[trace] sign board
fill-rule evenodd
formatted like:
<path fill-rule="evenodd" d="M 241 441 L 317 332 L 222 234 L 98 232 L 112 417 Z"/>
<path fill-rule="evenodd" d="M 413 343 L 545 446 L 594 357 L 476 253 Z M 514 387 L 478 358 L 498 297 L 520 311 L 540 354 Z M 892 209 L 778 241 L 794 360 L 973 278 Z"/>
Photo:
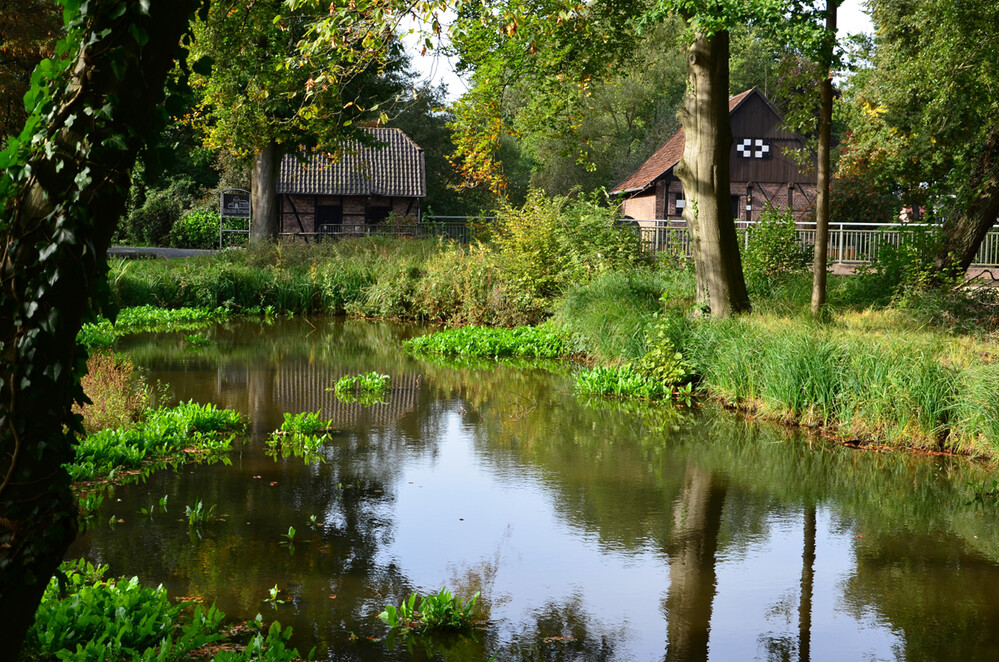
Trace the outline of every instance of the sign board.
<path fill-rule="evenodd" d="M 234 218 L 249 219 L 251 216 L 250 193 L 247 191 L 239 189 L 229 189 L 222 192 L 220 212 L 222 218 Z"/>

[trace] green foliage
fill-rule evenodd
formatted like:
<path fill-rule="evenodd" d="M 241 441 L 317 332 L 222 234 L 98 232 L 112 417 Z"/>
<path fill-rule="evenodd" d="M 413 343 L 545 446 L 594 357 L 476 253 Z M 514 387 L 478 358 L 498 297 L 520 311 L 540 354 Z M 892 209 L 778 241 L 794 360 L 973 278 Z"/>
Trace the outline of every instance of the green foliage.
<path fill-rule="evenodd" d="M 755 284 L 759 283 L 765 287 L 785 279 L 790 275 L 806 271 L 811 266 L 813 250 L 798 239 L 795 223 L 790 210 L 777 208 L 767 203 L 758 222 L 748 228 L 749 237 L 743 256 L 743 267 L 748 281 Z"/>
<path fill-rule="evenodd" d="M 78 343 L 91 349 L 112 347 L 120 337 L 131 333 L 194 330 L 228 318 L 230 313 L 223 309 L 194 308 L 184 307 L 171 310 L 147 304 L 123 309 L 118 314 L 114 323 L 103 317 L 83 325 L 77 337 Z"/>
<path fill-rule="evenodd" d="M 448 246 L 429 259 L 423 270 L 423 278 L 417 290 L 415 307 L 427 321 L 441 323 L 491 325 L 503 326 L 530 323 L 539 317 L 528 299 L 509 284 L 504 276 L 504 262 L 495 250 L 479 242 L 468 247 Z"/>
<path fill-rule="evenodd" d="M 169 234 L 169 245 L 179 248 L 198 249 L 212 249 L 218 247 L 219 237 L 219 215 L 216 211 L 205 209 L 196 209 L 188 212 L 178 219 L 172 227 Z"/>
<path fill-rule="evenodd" d="M 942 241 L 941 229 L 930 226 L 910 226 L 897 228 L 901 235 L 895 244 L 887 240 L 881 240 L 877 251 L 870 263 L 859 268 L 855 277 L 848 287 L 849 297 L 854 300 L 860 300 L 879 305 L 886 305 L 894 299 L 908 292 L 926 290 L 940 285 L 941 272 L 933 262 Z M 949 284 L 945 279 L 944 286 Z"/>
<path fill-rule="evenodd" d="M 244 425 L 240 413 L 230 410 L 218 409 L 212 404 L 201 405 L 190 402 L 172 408 L 147 410 L 145 417 L 133 426 L 119 429 L 106 429 L 86 436 L 77 443 L 75 460 L 65 466 L 72 480 L 93 480 L 105 477 L 114 477 L 119 471 L 139 468 L 146 464 L 178 460 L 188 453 L 220 453 L 228 450 L 232 437 L 230 433 L 242 429 Z"/>
<path fill-rule="evenodd" d="M 991 91 L 999 84 L 999 52 L 994 48 L 995 26 L 999 21 L 999 6 L 992 2 L 956 3 L 945 0 L 879 0 L 871 5 L 876 36 L 869 69 L 861 71 L 848 93 L 851 104 L 852 143 L 856 148 L 856 155 L 876 168 L 880 177 L 906 194 L 905 205 L 926 203 L 927 195 L 955 195 L 958 209 L 964 208 L 970 199 L 979 194 L 972 173 L 986 165 L 987 136 L 996 124 L 999 100 Z"/>
<path fill-rule="evenodd" d="M 669 399 L 674 391 L 672 385 L 644 373 L 630 363 L 617 366 L 598 366 L 582 370 L 574 375 L 576 390 L 580 395 L 592 395 L 640 398 L 651 400 Z"/>
<path fill-rule="evenodd" d="M 574 339 L 575 349 L 596 359 L 608 362 L 638 359 L 647 351 L 646 342 L 649 327 L 662 307 L 661 298 L 668 292 L 677 297 L 682 282 L 688 280 L 687 274 L 675 272 L 654 272 L 650 270 L 629 270 L 621 272 L 610 272 L 597 277 L 591 282 L 577 284 L 569 289 L 554 315 L 554 321 Z"/>
<path fill-rule="evenodd" d="M 453 596 L 445 587 L 436 594 L 432 593 L 420 598 L 414 593 L 397 608 L 388 604 L 384 611 L 379 614 L 379 618 L 392 628 L 423 634 L 431 632 L 469 630 L 473 623 L 473 611 L 479 596 L 477 591 L 468 601 L 463 601 Z"/>
<path fill-rule="evenodd" d="M 150 191 L 141 205 L 134 209 L 123 219 L 118 231 L 118 240 L 132 244 L 155 246 L 164 246 L 168 244 L 171 230 L 180 219 L 183 212 L 182 193 L 175 187 L 171 187 Z"/>
<path fill-rule="evenodd" d="M 498 248 L 505 276 L 513 286 L 536 302 L 537 307 L 545 308 L 547 299 L 561 293 L 571 284 L 589 280 L 608 271 L 625 268 L 642 262 L 647 257 L 642 253 L 638 234 L 628 227 L 618 224 L 618 209 L 614 206 L 602 206 L 593 198 L 570 199 L 562 197 L 549 197 L 541 191 L 533 189 L 522 207 L 516 208 L 508 205 L 501 210 L 494 241 Z"/>
<path fill-rule="evenodd" d="M 333 426 L 333 419 L 320 419 L 321 412 L 317 410 L 316 412 L 303 412 L 298 414 L 284 413 L 284 419 L 280 427 L 281 431 L 287 433 L 299 433 L 309 435 L 327 432 L 331 430 Z"/>
<path fill-rule="evenodd" d="M 81 559 L 64 563 L 49 583 L 26 641 L 25 660 L 61 660 L 70 662 L 145 660 L 160 662 L 179 662 L 190 659 L 206 646 L 227 641 L 225 615 L 214 606 L 205 610 L 199 605 L 171 604 L 163 587 L 151 588 L 140 585 L 137 578 L 104 579 L 108 566 L 95 566 Z M 253 635 L 245 647 L 233 641 L 213 660 L 290 662 L 301 659 L 297 651 L 286 648 L 292 632 L 289 628 L 282 630 L 276 622 L 263 635 L 263 622 L 260 616 L 248 625 Z"/>
<path fill-rule="evenodd" d="M 81 560 L 63 564 L 59 574 L 49 582 L 26 643 L 29 659 L 56 659 L 83 662 L 93 660 L 153 660 L 162 661 L 185 660 L 191 651 L 224 638 L 219 631 L 224 615 L 213 606 L 205 612 L 199 605 L 188 619 L 181 616 L 183 605 L 170 604 L 165 589 L 144 587 L 138 583 L 138 578 L 104 580 L 107 569 Z"/>
<path fill-rule="evenodd" d="M 864 224 L 897 222 L 902 203 L 898 195 L 894 193 L 892 183 L 888 181 L 883 166 L 884 154 L 869 156 L 858 152 L 848 137 L 847 145 L 841 146 L 837 155 L 838 165 L 830 185 L 830 219 L 832 223 L 857 223 Z"/>
<path fill-rule="evenodd" d="M 346 375 L 340 378 L 332 389 L 339 400 L 346 403 L 359 402 L 365 406 L 381 402 L 390 389 L 390 376 L 375 372 L 357 374 L 356 376 Z"/>
<path fill-rule="evenodd" d="M 508 329 L 468 326 L 422 336 L 405 341 L 404 346 L 415 353 L 423 353 L 474 358 L 529 358 L 550 359 L 566 357 L 570 354 L 565 335 L 551 323 L 535 327 L 526 326 Z"/>

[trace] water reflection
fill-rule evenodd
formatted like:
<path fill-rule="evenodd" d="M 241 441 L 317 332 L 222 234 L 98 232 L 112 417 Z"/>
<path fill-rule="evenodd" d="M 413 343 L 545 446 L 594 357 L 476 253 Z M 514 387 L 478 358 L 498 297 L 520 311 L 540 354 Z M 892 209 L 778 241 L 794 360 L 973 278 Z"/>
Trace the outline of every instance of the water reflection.
<path fill-rule="evenodd" d="M 241 620 L 262 614 L 295 626 L 298 647 L 317 646 L 321 659 L 574 660 L 651 660 L 996 659 L 999 649 L 996 632 L 999 542 L 994 509 L 969 506 L 969 483 L 982 483 L 988 471 L 962 462 L 855 452 L 751 424 L 714 410 L 678 415 L 674 410 L 578 404 L 565 377 L 542 371 L 481 365 L 462 368 L 420 362 L 401 352 L 397 341 L 415 329 L 331 321 L 282 320 L 271 325 L 227 324 L 213 329 L 209 347 L 189 352 L 170 334 L 136 339 L 127 351 L 180 398 L 217 402 L 249 414 L 254 432 L 235 452 L 232 466 L 195 467 L 157 474 L 148 483 L 121 489 L 105 508 L 126 523 L 89 532 L 72 551 L 182 595 L 200 595 Z M 384 625 L 374 617 L 384 605 L 446 585 L 466 596 L 481 590 L 488 625 L 473 637 L 387 646 Z M 265 456 L 263 437 L 280 424 L 284 412 L 318 411 L 338 427 L 319 464 Z M 340 404 L 328 390 L 340 376 L 375 370 L 393 376 L 389 402 L 367 408 Z M 182 509 L 198 500 L 217 505 L 226 518 L 206 526 L 204 540 L 190 540 Z M 143 520 L 137 512 L 168 493 L 171 513 Z M 262 601 L 276 584 L 290 601 L 276 610 Z M 297 530 L 294 550 L 279 544 L 290 525 Z"/>

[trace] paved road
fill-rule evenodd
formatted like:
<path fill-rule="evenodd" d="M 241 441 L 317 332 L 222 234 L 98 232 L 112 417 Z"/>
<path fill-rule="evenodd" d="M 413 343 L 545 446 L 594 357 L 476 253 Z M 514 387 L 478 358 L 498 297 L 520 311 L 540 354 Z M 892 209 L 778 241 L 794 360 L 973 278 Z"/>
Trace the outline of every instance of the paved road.
<path fill-rule="evenodd" d="M 204 256 L 210 256 L 216 254 L 216 250 L 187 249 L 148 247 L 137 247 L 115 246 L 108 249 L 108 255 L 112 257 L 135 258 L 178 258 Z"/>

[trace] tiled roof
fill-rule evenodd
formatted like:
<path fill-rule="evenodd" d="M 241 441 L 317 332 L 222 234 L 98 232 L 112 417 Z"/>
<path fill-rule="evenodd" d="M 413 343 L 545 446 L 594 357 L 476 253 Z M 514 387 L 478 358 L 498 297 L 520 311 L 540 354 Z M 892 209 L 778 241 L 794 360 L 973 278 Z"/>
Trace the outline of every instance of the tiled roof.
<path fill-rule="evenodd" d="M 671 139 L 652 156 L 636 171 L 616 186 L 612 193 L 618 193 L 636 191 L 644 189 L 660 176 L 677 164 L 682 157 L 685 144 L 685 135 L 682 127 Z M 753 88 L 729 99 L 729 110 L 730 114 L 757 88 Z"/>
<path fill-rule="evenodd" d="M 399 129 L 373 128 L 365 129 L 379 144 L 363 145 L 356 141 L 349 141 L 339 153 L 339 159 L 335 161 L 333 156 L 323 153 L 314 153 L 303 163 L 291 155 L 285 155 L 280 168 L 277 186 L 278 194 L 408 197 L 425 197 L 426 191 L 424 151 Z"/>

